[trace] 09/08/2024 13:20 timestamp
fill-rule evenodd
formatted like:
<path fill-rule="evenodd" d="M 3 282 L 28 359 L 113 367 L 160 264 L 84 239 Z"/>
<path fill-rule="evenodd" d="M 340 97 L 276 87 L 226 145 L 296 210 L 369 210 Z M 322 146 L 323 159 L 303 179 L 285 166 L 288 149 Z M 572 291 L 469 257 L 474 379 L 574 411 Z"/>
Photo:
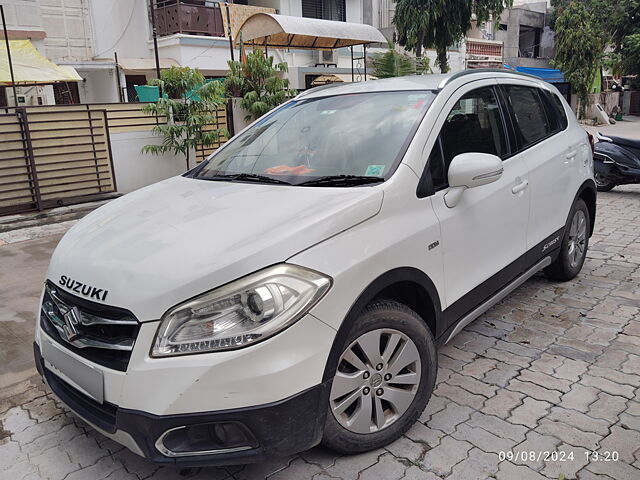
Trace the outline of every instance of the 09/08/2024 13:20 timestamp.
<path fill-rule="evenodd" d="M 512 451 L 506 452 L 502 451 L 498 453 L 499 461 L 507 460 L 511 462 L 537 462 L 541 461 L 548 462 L 558 462 L 573 461 L 577 455 L 572 451 L 526 451 Z M 580 454 L 585 455 L 588 462 L 614 462 L 619 460 L 619 455 L 617 451 L 585 451 Z"/>

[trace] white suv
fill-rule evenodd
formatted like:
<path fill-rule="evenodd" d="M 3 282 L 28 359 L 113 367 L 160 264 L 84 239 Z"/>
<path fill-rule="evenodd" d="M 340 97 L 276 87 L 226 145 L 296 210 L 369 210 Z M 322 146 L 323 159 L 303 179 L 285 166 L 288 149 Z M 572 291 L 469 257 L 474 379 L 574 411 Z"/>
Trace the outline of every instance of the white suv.
<path fill-rule="evenodd" d="M 418 417 L 429 400 L 437 374 L 436 348 L 541 269 L 555 280 L 571 280 L 582 268 L 595 217 L 596 193 L 589 141 L 556 88 L 534 77 L 500 71 L 469 71 L 456 74 L 409 77 L 327 87 L 307 91 L 261 118 L 192 171 L 121 197 L 86 216 L 63 237 L 52 258 L 43 294 L 35 346 L 36 365 L 53 391 L 68 407 L 102 432 L 135 452 L 160 463 L 197 465 L 244 463 L 303 450 L 321 442 L 340 452 L 360 452 L 383 446 L 402 435 Z"/>

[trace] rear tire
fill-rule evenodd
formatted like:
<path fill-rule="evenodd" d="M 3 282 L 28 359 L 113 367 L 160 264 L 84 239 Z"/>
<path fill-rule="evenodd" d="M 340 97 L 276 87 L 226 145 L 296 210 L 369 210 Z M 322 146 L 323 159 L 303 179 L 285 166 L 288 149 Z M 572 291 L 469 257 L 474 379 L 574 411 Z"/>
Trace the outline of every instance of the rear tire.
<path fill-rule="evenodd" d="M 594 176 L 595 184 L 596 182 L 597 191 L 602 192 L 607 192 L 613 189 L 616 185 L 604 175 L 596 172 Z"/>
<path fill-rule="evenodd" d="M 544 270 L 545 275 L 552 280 L 563 281 L 567 281 L 573 279 L 581 270 L 585 260 L 588 247 L 590 227 L 590 221 L 589 212 L 585 203 L 582 199 L 578 199 L 574 204 L 571 210 L 565 229 L 560 249 L 559 255 L 555 262 Z"/>
<path fill-rule="evenodd" d="M 437 359 L 435 343 L 431 332 L 424 321 L 415 312 L 404 305 L 391 300 L 378 300 L 368 305 L 354 323 L 342 349 L 332 384 L 322 444 L 340 453 L 353 454 L 380 448 L 398 439 L 414 424 L 426 406 L 434 388 L 437 371 Z"/>

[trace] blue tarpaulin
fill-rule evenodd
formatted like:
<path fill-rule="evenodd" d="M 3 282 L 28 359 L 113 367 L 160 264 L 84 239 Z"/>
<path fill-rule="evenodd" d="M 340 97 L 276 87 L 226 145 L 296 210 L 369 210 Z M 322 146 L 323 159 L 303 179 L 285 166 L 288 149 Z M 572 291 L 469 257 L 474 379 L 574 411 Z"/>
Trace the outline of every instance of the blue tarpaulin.
<path fill-rule="evenodd" d="M 525 67 L 518 66 L 514 67 L 509 65 L 504 65 L 505 68 L 528 74 L 536 76 L 550 83 L 562 83 L 566 81 L 561 71 L 556 69 Z"/>

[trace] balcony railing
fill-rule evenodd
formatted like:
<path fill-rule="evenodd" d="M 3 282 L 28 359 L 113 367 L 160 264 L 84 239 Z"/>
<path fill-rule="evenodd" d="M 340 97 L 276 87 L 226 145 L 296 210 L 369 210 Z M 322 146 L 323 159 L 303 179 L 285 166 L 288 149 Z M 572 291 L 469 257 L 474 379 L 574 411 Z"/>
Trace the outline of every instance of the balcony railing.
<path fill-rule="evenodd" d="M 502 57 L 502 42 L 490 40 L 467 38 L 466 49 L 467 55 L 471 55 L 487 57 Z"/>
<path fill-rule="evenodd" d="M 219 37 L 225 37 L 221 10 L 219 5 L 205 6 L 204 0 L 159 0 L 155 9 L 157 34 L 160 36 L 166 36 L 179 33 L 186 34 Z"/>

